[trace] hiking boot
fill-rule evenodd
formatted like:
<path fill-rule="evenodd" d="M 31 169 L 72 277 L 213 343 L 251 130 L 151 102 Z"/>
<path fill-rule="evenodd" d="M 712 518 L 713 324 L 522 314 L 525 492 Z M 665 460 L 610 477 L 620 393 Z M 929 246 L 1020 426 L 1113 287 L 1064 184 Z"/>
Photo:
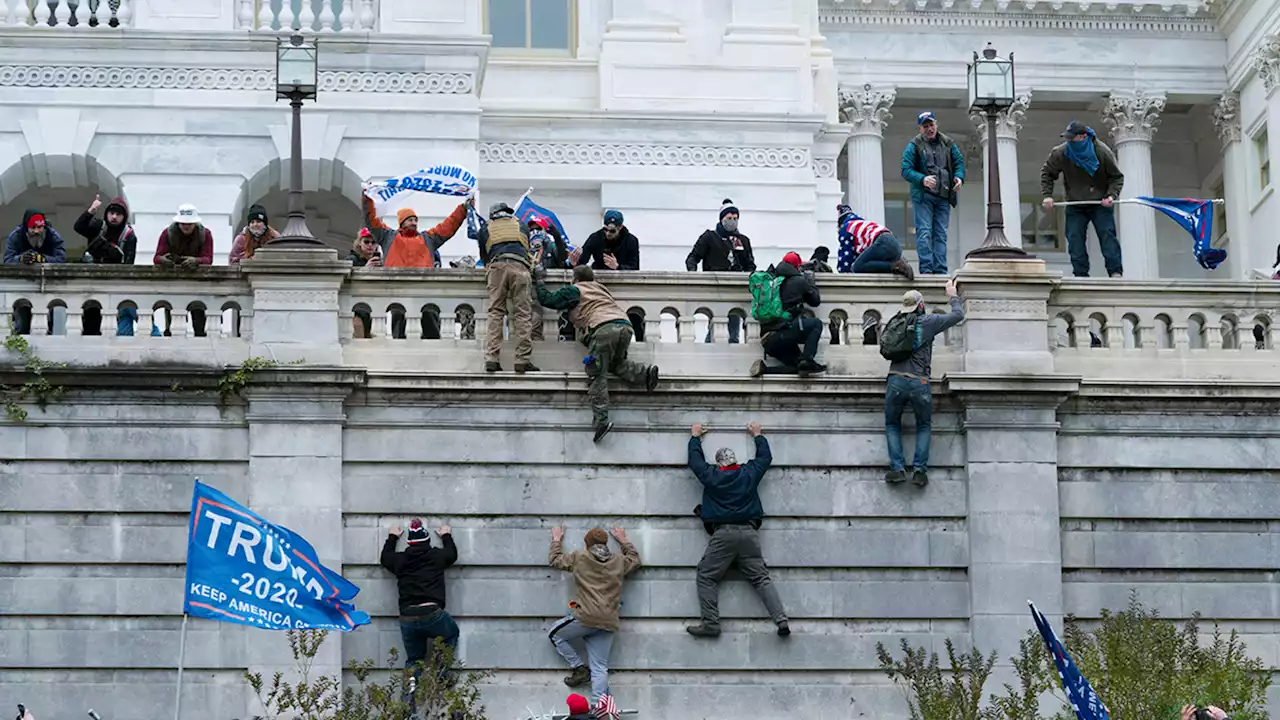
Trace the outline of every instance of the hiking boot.
<path fill-rule="evenodd" d="M 645 383 L 646 391 L 651 392 L 656 389 L 659 379 L 659 367 L 655 365 L 650 365 L 646 372 Z"/>
<path fill-rule="evenodd" d="M 613 425 L 610 421 L 604 425 L 597 427 L 594 434 L 593 442 L 598 443 L 613 429 Z"/>
<path fill-rule="evenodd" d="M 572 669 L 571 673 L 568 677 L 564 678 L 564 682 L 568 687 L 575 688 L 585 685 L 591 682 L 591 677 L 589 669 L 585 666 L 579 666 Z"/>
<path fill-rule="evenodd" d="M 540 372 L 540 369 L 531 363 L 523 363 L 521 364 L 516 364 L 514 369 L 516 373 L 521 374 L 529 372 Z"/>
<path fill-rule="evenodd" d="M 820 374 L 826 372 L 827 366 L 811 360 L 801 360 L 797 366 L 798 374 L 803 378 L 811 375 Z"/>
<path fill-rule="evenodd" d="M 891 484 L 900 484 L 906 480 L 906 472 L 903 470 L 891 470 L 885 474 L 884 479 L 885 482 Z"/>
<path fill-rule="evenodd" d="M 891 268 L 892 273 L 903 277 L 910 282 L 914 279 L 914 273 L 912 267 L 902 258 L 900 258 L 893 262 Z"/>
<path fill-rule="evenodd" d="M 788 621 L 784 620 L 777 623 L 777 635 L 780 637 L 789 637 L 791 634 Z"/>
<path fill-rule="evenodd" d="M 924 487 L 928 485 L 929 480 L 926 471 L 920 470 L 915 470 L 912 475 L 912 481 L 915 486 Z"/>
<path fill-rule="evenodd" d="M 501 372 L 502 368 L 499 362 L 495 361 L 487 361 L 485 364 L 485 371 L 490 373 L 495 372 Z"/>
<path fill-rule="evenodd" d="M 716 638 L 720 636 L 721 632 L 718 625 L 709 625 L 705 623 L 701 623 L 697 625 L 687 627 L 686 630 L 691 636 L 702 638 Z"/>
<path fill-rule="evenodd" d="M 750 376 L 754 378 L 762 377 L 765 369 L 765 362 L 762 360 L 757 360 L 752 363 L 750 370 Z"/>

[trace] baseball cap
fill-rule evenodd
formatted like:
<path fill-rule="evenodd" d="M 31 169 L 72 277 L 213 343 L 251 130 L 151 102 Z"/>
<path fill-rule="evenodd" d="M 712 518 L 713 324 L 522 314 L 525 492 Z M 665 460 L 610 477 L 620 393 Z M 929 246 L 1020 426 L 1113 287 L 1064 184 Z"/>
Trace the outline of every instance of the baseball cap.
<path fill-rule="evenodd" d="M 928 121 L 932 121 L 936 122 L 936 118 L 933 112 L 928 110 L 921 112 L 917 115 L 917 124 L 922 125 Z"/>
<path fill-rule="evenodd" d="M 1065 131 L 1061 135 L 1061 137 L 1075 137 L 1087 133 L 1088 127 L 1078 120 L 1072 120 L 1067 126 Z"/>

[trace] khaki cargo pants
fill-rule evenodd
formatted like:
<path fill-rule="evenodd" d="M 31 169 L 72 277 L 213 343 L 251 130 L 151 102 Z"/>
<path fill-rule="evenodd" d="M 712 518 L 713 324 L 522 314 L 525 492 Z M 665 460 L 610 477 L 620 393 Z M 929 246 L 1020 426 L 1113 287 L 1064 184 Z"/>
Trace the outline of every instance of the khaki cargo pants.
<path fill-rule="evenodd" d="M 503 320 L 511 317 L 511 338 L 515 343 L 515 365 L 531 364 L 532 347 L 531 338 L 531 278 L 529 268 L 519 262 L 499 260 L 487 266 L 488 311 L 485 350 L 485 362 L 498 362 L 503 340 Z"/>

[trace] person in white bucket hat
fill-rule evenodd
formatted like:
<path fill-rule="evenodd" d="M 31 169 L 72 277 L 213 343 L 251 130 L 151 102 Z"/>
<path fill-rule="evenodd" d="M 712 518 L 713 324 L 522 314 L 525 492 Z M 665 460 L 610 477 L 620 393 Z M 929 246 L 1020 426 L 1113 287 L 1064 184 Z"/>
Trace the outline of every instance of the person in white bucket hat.
<path fill-rule="evenodd" d="M 197 208 L 191 204 L 180 205 L 171 225 L 162 232 L 159 238 L 154 260 L 154 264 L 169 268 L 178 267 L 187 270 L 193 270 L 200 265 L 211 265 L 213 254 L 213 237 L 211 232 L 203 225 Z"/>

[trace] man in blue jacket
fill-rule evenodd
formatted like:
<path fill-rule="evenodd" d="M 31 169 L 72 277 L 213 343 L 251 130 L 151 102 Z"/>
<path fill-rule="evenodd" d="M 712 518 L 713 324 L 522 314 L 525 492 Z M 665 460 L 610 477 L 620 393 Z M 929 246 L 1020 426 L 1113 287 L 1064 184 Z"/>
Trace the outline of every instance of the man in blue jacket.
<path fill-rule="evenodd" d="M 3 264 L 57 264 L 66 262 L 63 240 L 56 230 L 47 225 L 45 214 L 38 210 L 30 209 L 24 213 L 22 223 L 11 232 L 6 241 L 3 257 Z"/>
<path fill-rule="evenodd" d="M 790 636 L 789 622 L 776 589 L 772 584 L 762 552 L 758 532 L 764 515 L 757 489 L 772 460 L 769 445 L 758 422 L 751 422 L 747 427 L 756 445 L 756 457 L 745 465 L 738 465 L 732 449 L 722 448 L 716 452 L 717 467 L 710 466 L 704 458 L 701 439 L 704 431 L 702 424 L 694 424 L 688 450 L 688 466 L 704 486 L 702 502 L 695 511 L 702 519 L 711 539 L 697 569 L 696 583 L 702 622 L 686 629 L 694 637 L 714 638 L 720 636 L 718 601 L 718 585 L 730 567 L 735 565 L 760 595 L 781 637 Z"/>
<path fill-rule="evenodd" d="M 956 206 L 958 191 L 965 177 L 965 165 L 962 151 L 949 137 L 939 132 L 934 114 L 930 110 L 918 114 L 919 134 L 909 142 L 903 153 L 901 161 L 901 175 L 910 184 L 910 198 L 913 206 L 920 274 L 948 274 L 946 243 L 951 209 Z"/>

